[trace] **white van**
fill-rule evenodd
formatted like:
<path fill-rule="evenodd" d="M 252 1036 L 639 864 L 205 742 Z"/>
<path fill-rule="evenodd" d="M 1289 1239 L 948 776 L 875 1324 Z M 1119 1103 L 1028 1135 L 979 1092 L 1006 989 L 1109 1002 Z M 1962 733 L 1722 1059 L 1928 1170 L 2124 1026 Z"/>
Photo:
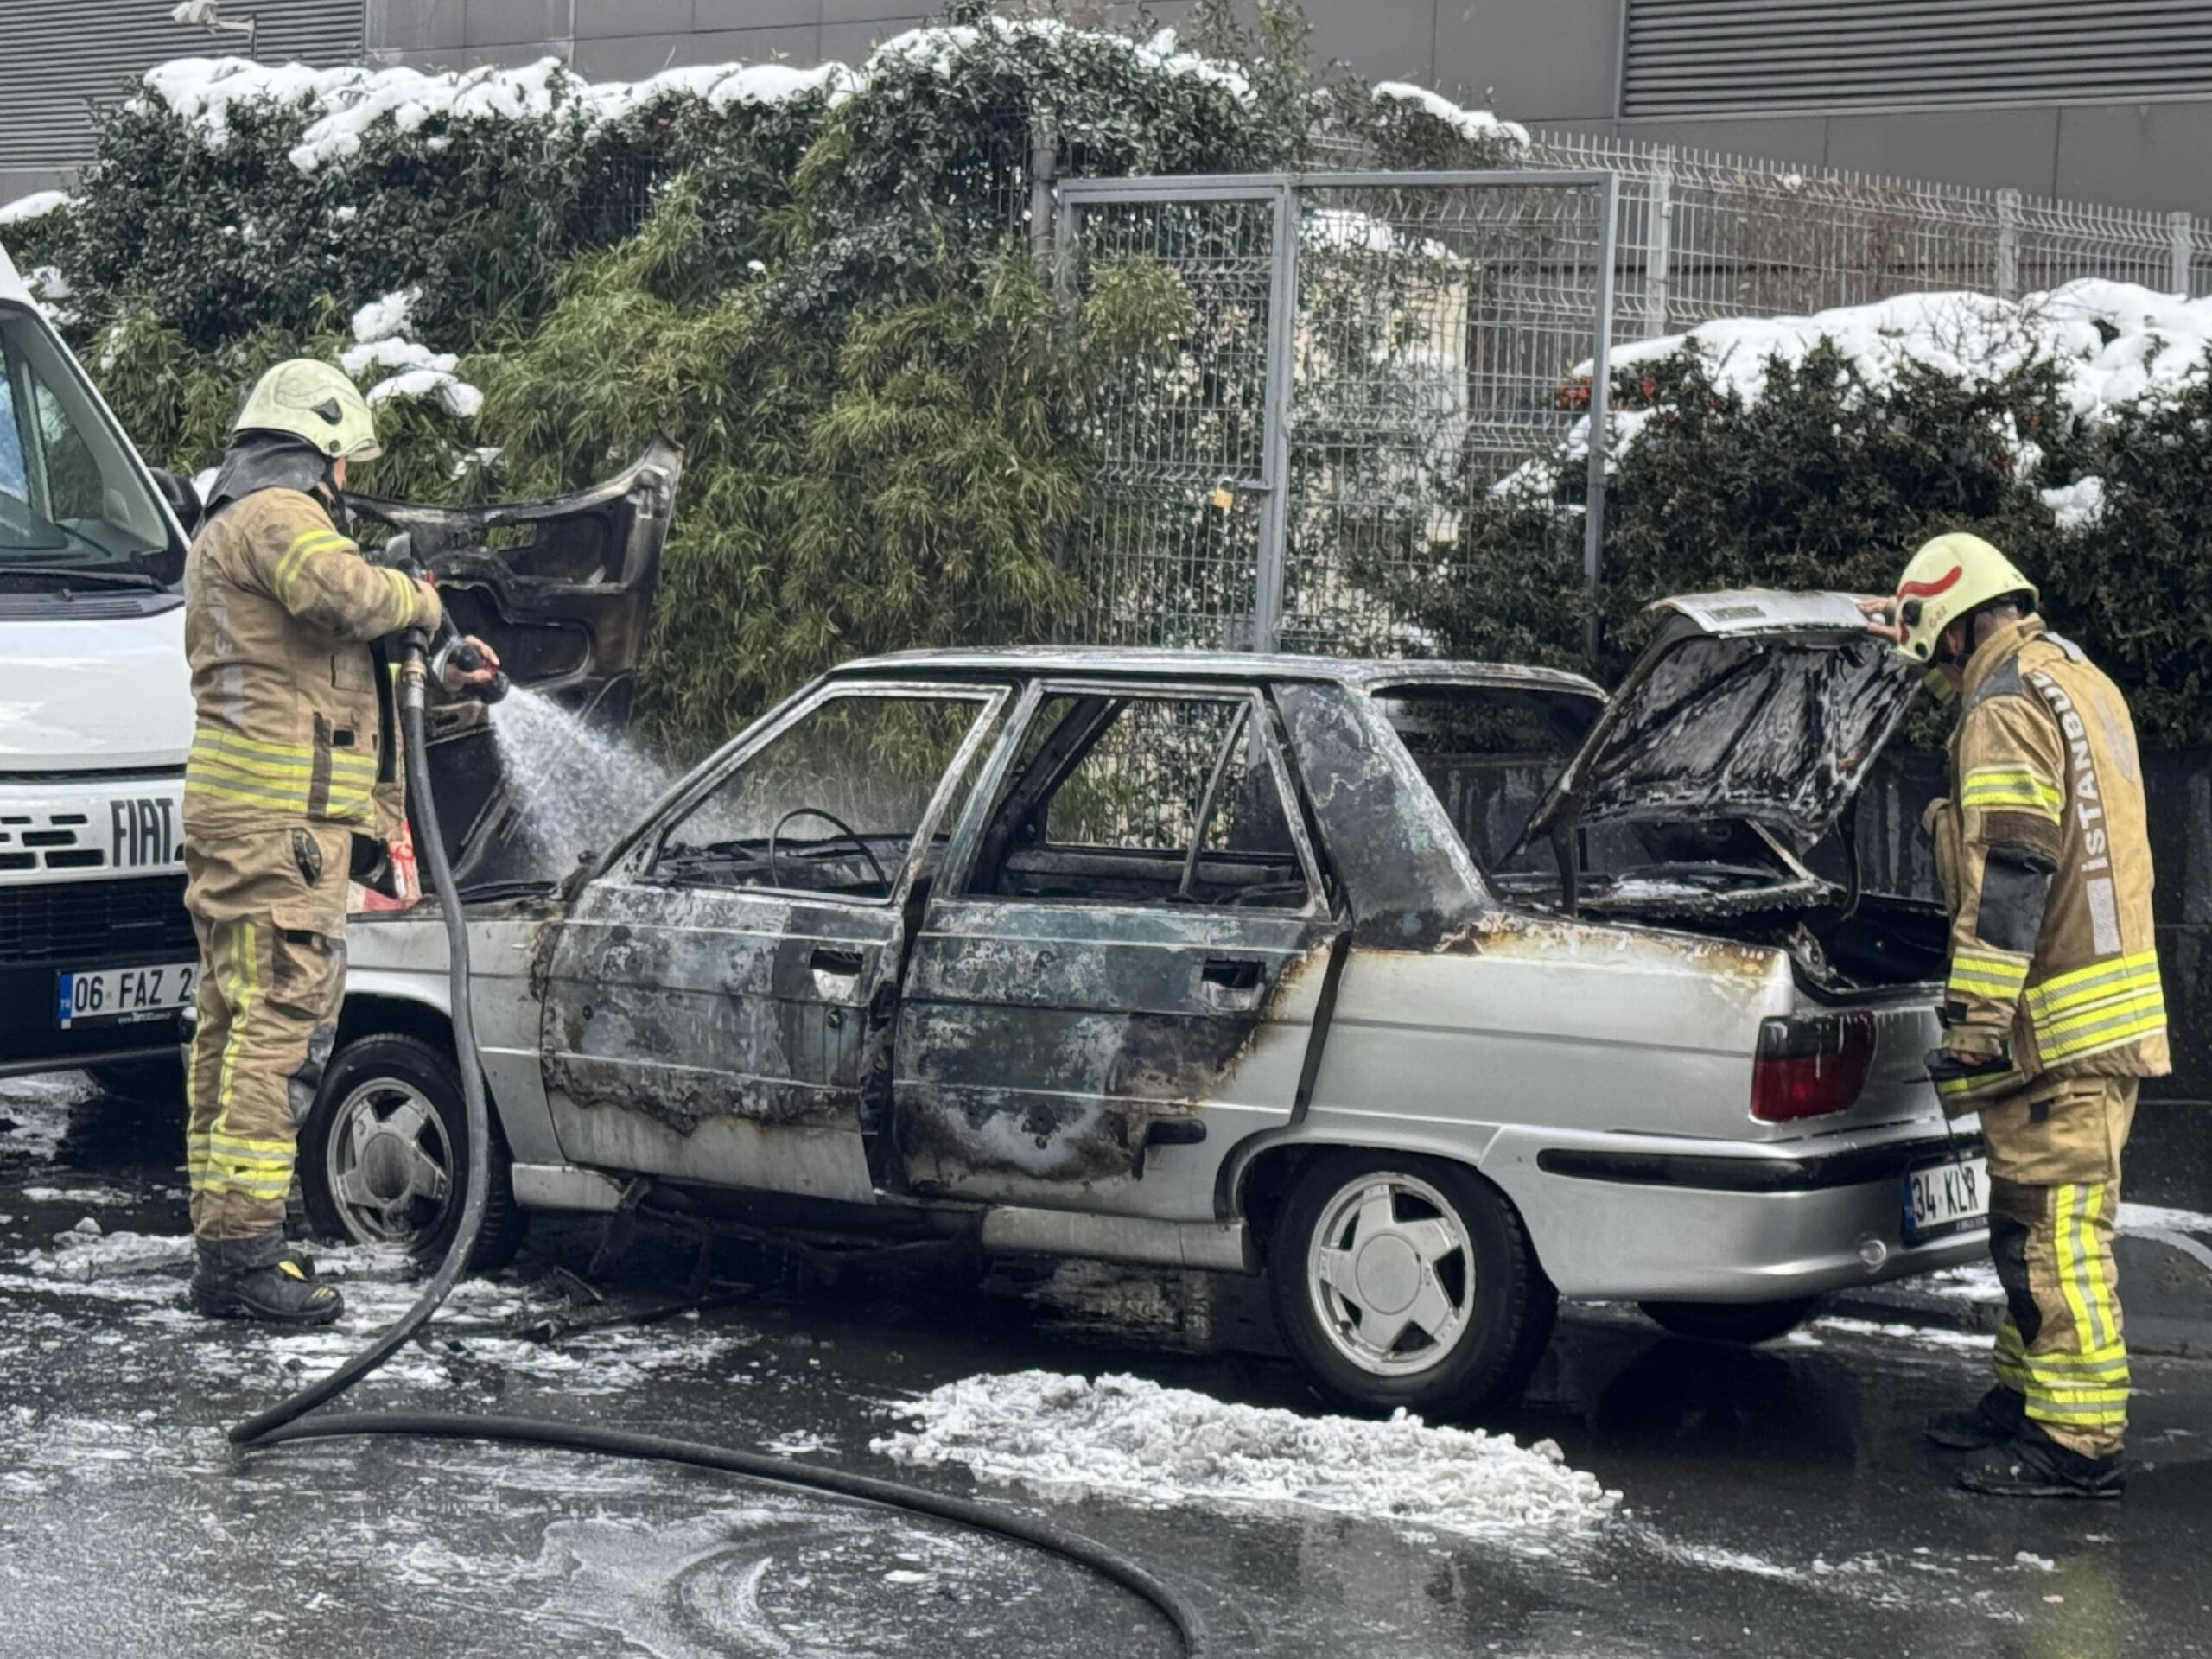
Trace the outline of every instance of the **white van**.
<path fill-rule="evenodd" d="M 181 1011 L 192 1001 L 196 951 L 182 901 L 181 790 L 194 713 L 182 642 L 185 513 L 197 511 L 188 484 L 148 468 L 0 249 L 0 1075 L 90 1065 L 112 1084 L 139 1087 L 176 1072 Z"/>

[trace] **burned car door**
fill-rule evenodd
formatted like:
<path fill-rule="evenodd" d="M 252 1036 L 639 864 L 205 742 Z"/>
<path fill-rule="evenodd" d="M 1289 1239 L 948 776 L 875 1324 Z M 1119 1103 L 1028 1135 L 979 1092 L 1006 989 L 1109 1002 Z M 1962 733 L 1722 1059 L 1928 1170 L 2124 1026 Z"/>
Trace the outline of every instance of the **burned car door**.
<path fill-rule="evenodd" d="M 1108 683 L 1046 684 L 1039 690 L 975 836 L 964 876 L 930 903 L 912 947 L 895 1046 L 896 1144 L 906 1179 L 918 1192 L 1192 1221 L 1213 1215 L 1215 1173 L 1236 1141 L 1291 1120 L 1336 924 L 1281 754 L 1272 708 L 1258 689 Z"/>
<path fill-rule="evenodd" d="M 874 1194 L 867 1148 L 887 1114 L 889 1043 L 910 896 L 942 856 L 946 831 L 1007 692 L 989 686 L 857 682 L 818 687 L 776 712 L 696 776 L 613 867 L 582 887 L 547 950 L 541 1042 L 546 1089 L 563 1154 L 572 1161 L 718 1185 L 866 1202 Z"/>
<path fill-rule="evenodd" d="M 414 555 L 435 574 L 445 605 L 461 632 L 483 639 L 497 651 L 509 678 L 603 730 L 616 730 L 627 721 L 661 556 L 670 527 L 682 465 L 681 451 L 658 437 L 635 464 L 591 489 L 542 501 L 463 508 L 424 506 L 349 494 L 346 505 L 357 519 L 410 537 Z M 547 867 L 559 855 L 531 830 L 527 803 L 517 798 L 486 707 L 474 700 L 455 700 L 433 709 L 429 766 L 456 880 L 465 892 L 507 882 L 556 880 L 568 870 Z"/>

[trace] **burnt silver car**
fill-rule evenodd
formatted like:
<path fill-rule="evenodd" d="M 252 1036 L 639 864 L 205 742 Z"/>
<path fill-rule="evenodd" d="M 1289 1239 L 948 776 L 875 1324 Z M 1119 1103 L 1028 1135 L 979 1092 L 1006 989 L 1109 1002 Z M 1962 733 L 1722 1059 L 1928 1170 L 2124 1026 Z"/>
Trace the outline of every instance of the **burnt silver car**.
<path fill-rule="evenodd" d="M 559 885 L 481 890 L 470 903 L 476 1020 L 500 1132 L 484 1261 L 512 1251 L 531 1208 L 612 1211 L 645 1199 L 816 1242 L 966 1237 L 988 1252 L 1083 1256 L 1268 1274 L 1288 1343 L 1326 1394 L 1358 1407 L 1464 1410 L 1517 1388 L 1546 1344 L 1559 1297 L 1635 1300 L 1675 1329 L 1756 1340 L 1790 1327 L 1820 1293 L 1960 1262 L 1983 1248 L 1983 1175 L 1973 1136 L 1945 1123 L 1921 1064 L 1935 1042 L 1944 924 L 1933 908 L 1860 893 L 1833 828 L 1913 695 L 1844 596 L 1739 593 L 1669 602 L 1652 648 L 1612 701 L 1577 676 L 1521 667 L 1097 650 L 912 653 L 851 664 L 808 687 L 737 737 Z M 344 1036 L 302 1159 L 318 1215 L 354 1236 L 435 1240 L 457 1208 L 460 1096 L 444 1022 L 443 941 L 435 921 L 409 913 L 356 925 Z"/>

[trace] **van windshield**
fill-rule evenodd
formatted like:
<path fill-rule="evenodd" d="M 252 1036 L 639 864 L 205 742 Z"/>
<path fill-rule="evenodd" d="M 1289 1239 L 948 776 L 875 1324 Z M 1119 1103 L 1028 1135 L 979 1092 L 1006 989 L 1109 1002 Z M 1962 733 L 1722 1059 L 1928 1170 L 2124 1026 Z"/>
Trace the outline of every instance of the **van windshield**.
<path fill-rule="evenodd" d="M 36 317 L 18 306 L 0 305 L 0 580 L 10 571 L 157 576 L 176 567 L 171 527 L 149 483 L 69 356 Z"/>

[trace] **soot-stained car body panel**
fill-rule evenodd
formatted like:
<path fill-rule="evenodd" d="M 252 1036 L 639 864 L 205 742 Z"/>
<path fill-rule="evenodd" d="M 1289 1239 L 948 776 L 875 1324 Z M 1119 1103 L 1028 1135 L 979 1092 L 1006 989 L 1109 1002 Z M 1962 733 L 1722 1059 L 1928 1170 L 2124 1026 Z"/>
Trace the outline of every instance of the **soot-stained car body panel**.
<path fill-rule="evenodd" d="M 1951 1263 L 1979 1247 L 1978 1223 L 1909 1236 L 1899 1194 L 1910 1170 L 1957 1149 L 1918 1062 L 1936 1038 L 1936 987 L 1880 971 L 1853 893 L 1818 878 L 1773 830 L 1826 821 L 1896 722 L 1895 688 L 1854 654 L 1832 595 L 1744 652 L 1764 661 L 1768 694 L 1810 709 L 1847 662 L 1878 708 L 1816 772 L 1818 801 L 1780 767 L 1705 773 L 1691 823 L 1588 787 L 1571 823 L 1587 906 L 1510 830 L 1572 780 L 1626 777 L 1590 760 L 1604 752 L 1654 768 L 1587 680 L 1532 668 L 1097 650 L 907 652 L 839 669 L 742 733 L 527 924 L 480 906 L 474 926 L 510 958 L 478 970 L 487 1029 L 539 1036 L 486 1058 L 510 1141 L 558 1158 L 518 1172 L 518 1188 L 558 1205 L 646 1178 L 693 1194 L 765 1195 L 976 1233 L 990 1247 L 1249 1266 L 1256 1217 L 1313 1158 L 1349 1147 L 1464 1166 L 1510 1203 L 1548 1278 L 1568 1295 L 1762 1302 Z M 1858 1082 L 1808 1121 L 1754 1116 L 1753 1094 L 1774 1035 L 1847 1032 Z M 361 931 L 354 980 L 389 991 L 439 953 L 405 920 Z M 1638 915 L 1682 915 L 1683 871 L 1695 857 L 1696 928 L 1654 927 Z M 1714 639 L 1713 605 L 1684 602 L 1694 638 Z"/>

